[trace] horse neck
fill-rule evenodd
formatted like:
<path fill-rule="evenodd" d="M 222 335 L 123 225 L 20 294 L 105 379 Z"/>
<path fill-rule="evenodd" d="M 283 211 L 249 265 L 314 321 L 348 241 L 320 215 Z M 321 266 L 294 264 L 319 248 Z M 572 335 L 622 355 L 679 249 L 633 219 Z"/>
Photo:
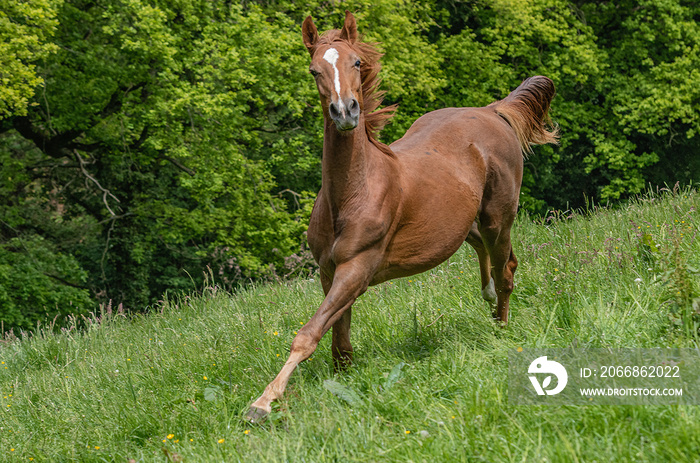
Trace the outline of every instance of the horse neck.
<path fill-rule="evenodd" d="M 322 181 L 332 207 L 333 215 L 337 214 L 338 210 L 350 199 L 358 196 L 367 191 L 366 185 L 373 152 L 368 136 L 364 128 L 364 119 L 362 115 L 358 127 L 348 134 L 337 132 L 333 122 L 326 118 L 324 134 L 324 147 L 322 163 Z"/>

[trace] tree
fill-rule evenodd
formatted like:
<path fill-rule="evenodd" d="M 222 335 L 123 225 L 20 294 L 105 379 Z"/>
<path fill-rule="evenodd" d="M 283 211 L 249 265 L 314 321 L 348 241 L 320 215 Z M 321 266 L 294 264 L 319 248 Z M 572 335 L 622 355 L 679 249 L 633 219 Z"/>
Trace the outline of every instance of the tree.
<path fill-rule="evenodd" d="M 44 80 L 36 73 L 36 64 L 58 49 L 50 40 L 58 23 L 56 19 L 56 11 L 62 2 L 58 0 L 34 0 L 26 2 L 19 2 L 11 0 L 0 0 L 0 119 L 11 114 L 24 115 L 30 100 L 34 97 L 35 92 Z"/>
<path fill-rule="evenodd" d="M 5 209 L 2 242 L 9 243 L 17 239 L 39 244 L 39 237 L 48 237 L 58 253 L 73 256 L 88 277 L 85 285 L 96 299 L 112 299 L 134 308 L 146 306 L 166 290 L 192 288 L 192 280 L 201 281 L 203 268 L 210 265 L 222 283 L 261 275 L 299 247 L 304 226 L 301 218 L 281 196 L 271 170 L 288 176 L 291 188 L 311 183 L 281 160 L 295 154 L 297 163 L 313 165 L 318 162 L 307 131 L 299 130 L 307 105 L 295 83 L 305 74 L 301 49 L 288 19 L 272 27 L 263 14 L 252 10 L 244 14 L 240 7 L 196 2 L 152 6 L 135 0 L 100 5 L 92 2 L 72 2 L 61 5 L 55 40 L 62 45 L 41 67 L 46 91 L 22 116 L 20 111 L 3 121 L 2 150 Z M 78 284 L 68 276 L 69 265 L 55 278 L 56 288 Z M 30 251 L 14 245 L 11 252 L 28 255 Z"/>

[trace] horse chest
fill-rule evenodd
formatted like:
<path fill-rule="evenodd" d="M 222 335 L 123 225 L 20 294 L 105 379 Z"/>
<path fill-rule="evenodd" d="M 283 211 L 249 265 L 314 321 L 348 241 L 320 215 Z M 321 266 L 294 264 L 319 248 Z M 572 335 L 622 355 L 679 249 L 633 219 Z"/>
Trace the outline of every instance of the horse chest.
<path fill-rule="evenodd" d="M 332 274 L 335 266 L 348 261 L 363 253 L 383 249 L 392 228 L 392 215 L 387 213 L 386 204 L 358 203 L 353 206 L 340 209 L 334 213 L 324 195 L 320 193 L 312 213 L 308 234 L 310 248 L 319 265 L 325 273 Z"/>

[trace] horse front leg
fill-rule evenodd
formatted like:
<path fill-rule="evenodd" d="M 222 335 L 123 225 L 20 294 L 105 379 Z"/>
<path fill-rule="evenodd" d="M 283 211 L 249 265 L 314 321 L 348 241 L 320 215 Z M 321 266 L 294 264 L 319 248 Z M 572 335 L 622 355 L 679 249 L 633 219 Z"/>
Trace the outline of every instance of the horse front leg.
<path fill-rule="evenodd" d="M 317 311 L 311 318 L 298 332 L 292 343 L 289 358 L 275 379 L 268 385 L 263 393 L 251 406 L 246 416 L 247 421 L 258 422 L 263 420 L 271 411 L 271 403 L 282 397 L 291 376 L 297 365 L 311 356 L 315 350 L 321 338 L 330 328 L 334 326 L 334 337 L 333 352 L 335 360 L 337 351 L 340 358 L 347 357 L 352 350 L 349 344 L 349 328 L 350 320 L 349 311 L 356 298 L 366 290 L 370 280 L 366 267 L 359 262 L 349 262 L 337 267 L 335 273 L 332 284 L 323 302 Z M 338 335 L 336 345 L 335 326 L 339 326 Z M 347 333 L 347 345 L 345 343 Z"/>
<path fill-rule="evenodd" d="M 339 320 L 332 326 L 332 345 L 331 347 L 335 371 L 343 371 L 352 364 L 353 356 L 353 349 L 350 342 L 351 306 L 343 314 Z"/>
<path fill-rule="evenodd" d="M 332 344 L 331 348 L 335 371 L 339 372 L 344 370 L 351 365 L 353 357 L 353 349 L 350 340 L 350 331 L 352 307 L 349 307 L 343 314 L 339 320 L 332 326 Z M 325 296 L 328 294 L 332 286 L 332 279 L 322 272 L 320 277 Z"/>

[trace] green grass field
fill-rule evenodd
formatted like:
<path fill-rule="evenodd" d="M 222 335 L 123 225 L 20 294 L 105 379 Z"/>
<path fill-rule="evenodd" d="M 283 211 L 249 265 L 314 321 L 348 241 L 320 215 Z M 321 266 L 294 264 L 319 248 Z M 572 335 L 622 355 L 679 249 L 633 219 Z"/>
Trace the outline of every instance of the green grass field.
<path fill-rule="evenodd" d="M 47 328 L 35 334 L 6 339 L 0 349 L 0 461 L 75 462 L 365 461 L 610 462 L 700 461 L 700 406 L 518 406 L 507 399 L 507 350 L 516 347 L 698 347 L 700 246 L 699 194 L 690 190 L 637 198 L 621 209 L 602 209 L 578 214 L 560 213 L 539 221 L 520 216 L 511 234 L 519 263 L 508 328 L 498 328 L 481 298 L 476 255 L 467 244 L 447 262 L 425 274 L 372 287 L 354 305 L 352 335 L 356 363 L 344 374 L 333 373 L 329 335 L 323 339 L 316 353 L 294 373 L 286 394 L 266 423 L 253 426 L 242 421 L 243 413 L 283 365 L 295 331 L 311 316 L 323 298 L 318 278 L 257 285 L 230 296 L 212 285 L 196 296 L 167 299 L 143 316 L 128 317 L 106 310 L 88 320 L 78 320 L 57 334 Z"/>

